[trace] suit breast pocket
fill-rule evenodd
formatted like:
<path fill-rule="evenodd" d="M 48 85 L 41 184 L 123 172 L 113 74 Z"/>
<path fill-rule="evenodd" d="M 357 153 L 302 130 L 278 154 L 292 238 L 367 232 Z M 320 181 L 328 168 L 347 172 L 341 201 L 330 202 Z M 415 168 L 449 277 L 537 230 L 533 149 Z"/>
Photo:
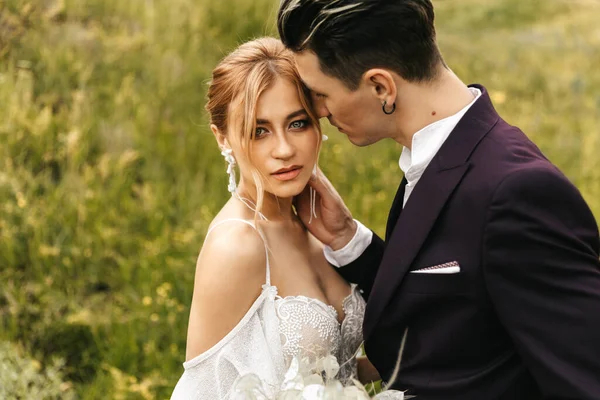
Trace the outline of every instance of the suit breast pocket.
<path fill-rule="evenodd" d="M 400 290 L 407 293 L 420 294 L 456 294 L 465 293 L 468 291 L 467 278 L 463 272 L 458 273 L 448 274 L 433 274 L 407 273 L 404 278 Z"/>

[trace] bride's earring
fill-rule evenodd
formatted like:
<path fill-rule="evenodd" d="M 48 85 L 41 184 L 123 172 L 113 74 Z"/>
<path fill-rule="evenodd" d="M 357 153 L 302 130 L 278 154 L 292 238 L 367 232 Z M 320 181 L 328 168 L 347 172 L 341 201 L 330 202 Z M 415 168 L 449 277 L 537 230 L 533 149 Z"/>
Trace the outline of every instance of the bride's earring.
<path fill-rule="evenodd" d="M 228 191 L 233 194 L 236 190 L 237 186 L 235 170 L 236 161 L 232 153 L 232 149 L 226 147 L 221 153 L 225 159 L 228 164 L 227 173 L 229 176 L 229 180 Z"/>
<path fill-rule="evenodd" d="M 315 190 L 311 187 L 309 187 L 309 196 L 310 208 L 310 212 L 309 225 L 312 221 L 313 217 L 318 219 L 316 212 L 315 207 L 316 209 L 316 199 L 317 195 Z M 315 164 L 312 173 L 313 177 L 317 177 L 317 164 Z"/>
<path fill-rule="evenodd" d="M 308 222 L 309 224 L 312 222 L 313 216 L 316 220 L 318 217 L 316 213 L 316 203 L 317 195 L 315 190 L 311 187 L 309 187 L 309 191 L 310 213 L 310 217 Z M 312 177 L 313 179 L 317 177 L 317 169 L 318 167 L 316 163 L 315 164 L 312 171 Z M 322 141 L 326 141 L 329 139 L 327 135 L 323 134 L 322 135 Z"/>

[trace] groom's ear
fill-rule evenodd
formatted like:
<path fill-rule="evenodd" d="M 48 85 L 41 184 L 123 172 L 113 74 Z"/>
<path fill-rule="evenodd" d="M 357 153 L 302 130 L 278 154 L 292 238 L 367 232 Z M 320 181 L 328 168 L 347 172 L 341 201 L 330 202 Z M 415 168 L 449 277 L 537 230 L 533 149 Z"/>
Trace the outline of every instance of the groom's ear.
<path fill-rule="evenodd" d="M 368 70 L 363 76 L 363 79 L 374 96 L 383 104 L 384 100 L 388 104 L 392 104 L 396 101 L 397 91 L 397 85 L 392 74 L 388 70 L 377 68 Z"/>

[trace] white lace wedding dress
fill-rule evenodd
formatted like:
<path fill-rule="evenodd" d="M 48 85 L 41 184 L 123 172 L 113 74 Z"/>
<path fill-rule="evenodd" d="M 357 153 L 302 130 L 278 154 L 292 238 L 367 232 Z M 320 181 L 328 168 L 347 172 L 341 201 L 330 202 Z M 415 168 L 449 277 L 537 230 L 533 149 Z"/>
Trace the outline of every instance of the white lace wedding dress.
<path fill-rule="evenodd" d="M 290 296 L 283 298 L 277 295 L 277 286 L 271 285 L 268 252 L 265 244 L 267 254 L 265 283 L 259 296 L 235 328 L 209 350 L 184 363 L 184 373 L 178 382 L 172 395 L 171 400 L 228 400 L 235 382 L 239 377 L 252 373 L 260 378 L 270 398 L 276 393 L 294 356 L 312 361 L 330 354 L 336 356 L 341 367 L 337 379 L 347 382 L 356 375 L 356 354 L 363 340 L 362 329 L 365 302 L 355 286 L 342 303 L 345 319 L 340 323 L 335 308 L 319 300 L 301 296 Z M 251 222 L 239 219 L 228 219 L 214 225 L 212 229 L 223 223 L 234 221 L 242 222 L 256 228 Z"/>

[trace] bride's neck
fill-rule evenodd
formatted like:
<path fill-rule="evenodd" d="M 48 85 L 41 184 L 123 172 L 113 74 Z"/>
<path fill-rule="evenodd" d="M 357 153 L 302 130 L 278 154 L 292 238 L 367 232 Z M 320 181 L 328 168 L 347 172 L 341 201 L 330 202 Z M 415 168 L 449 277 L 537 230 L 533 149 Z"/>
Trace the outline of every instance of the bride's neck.
<path fill-rule="evenodd" d="M 265 191 L 260 212 L 265 217 L 270 221 L 290 221 L 296 218 L 292 208 L 292 198 L 280 198 Z M 253 211 L 254 211 L 257 205 L 257 198 L 256 189 L 240 186 L 237 190 L 237 196 L 243 205 Z"/>

